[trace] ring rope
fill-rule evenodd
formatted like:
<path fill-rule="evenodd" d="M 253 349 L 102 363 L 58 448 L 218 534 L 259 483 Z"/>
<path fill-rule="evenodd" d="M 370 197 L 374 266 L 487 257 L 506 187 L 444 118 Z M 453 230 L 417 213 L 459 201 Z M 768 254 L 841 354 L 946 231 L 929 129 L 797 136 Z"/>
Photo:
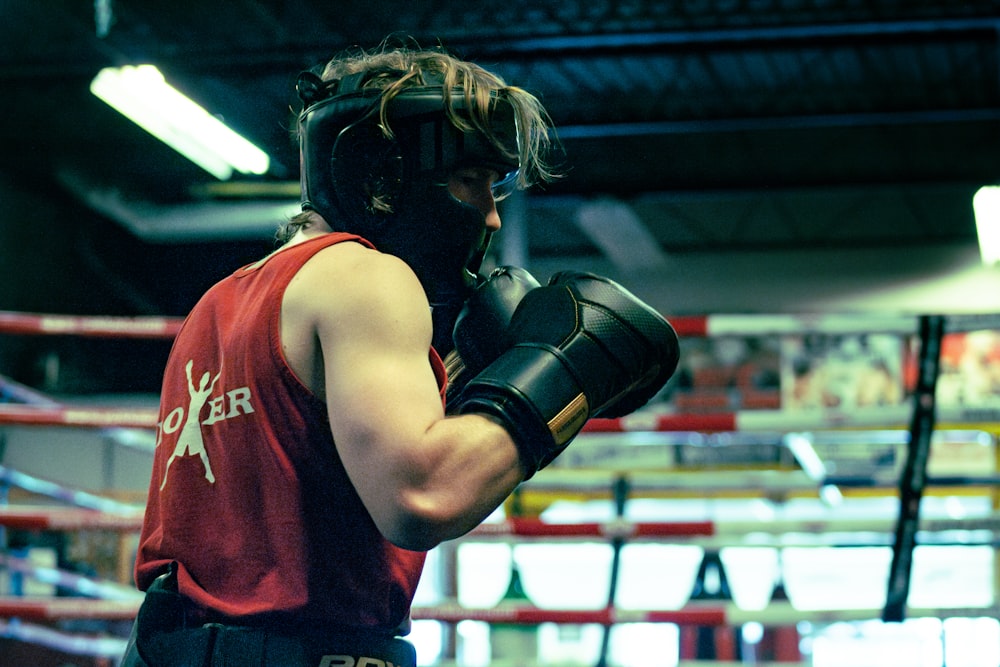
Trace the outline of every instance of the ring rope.
<path fill-rule="evenodd" d="M 636 522 L 625 520 L 558 524 L 527 517 L 513 517 L 502 521 L 481 524 L 459 540 L 486 541 L 501 540 L 512 537 L 547 540 L 643 539 L 757 536 L 772 535 L 868 532 L 875 533 L 891 533 L 893 519 L 795 520 L 711 521 L 670 522 Z M 143 514 L 141 508 L 134 508 L 128 513 L 115 514 L 79 508 L 19 505 L 0 507 L 0 526 L 23 530 L 84 530 L 139 531 L 142 526 Z M 984 516 L 959 519 L 921 519 L 919 527 L 920 531 L 937 532 L 956 530 L 1000 532 L 1000 512 Z"/>
<path fill-rule="evenodd" d="M 37 507 L 18 505 L 16 506 L 0 506 L 0 526 L 21 530 L 45 530 L 50 531 L 73 530 L 103 530 L 127 532 L 141 530 L 144 510 L 140 509 L 126 513 L 116 514 L 80 508 Z"/>
<path fill-rule="evenodd" d="M 499 522 L 482 524 L 461 539 L 489 539 L 511 537 L 552 539 L 557 538 L 676 538 L 708 536 L 780 535 L 792 533 L 891 532 L 894 522 L 892 518 L 878 519 L 808 520 L 701 521 L 685 522 L 633 522 L 625 520 L 563 524 L 548 523 L 535 518 L 515 517 Z M 1000 512 L 985 516 L 962 519 L 920 519 L 920 530 L 932 532 L 955 530 L 1000 531 Z"/>
<path fill-rule="evenodd" d="M 710 471 L 661 469 L 639 470 L 550 468 L 543 471 L 524 484 L 524 491 L 537 492 L 609 495 L 609 490 L 615 479 L 626 477 L 632 492 L 655 493 L 689 493 L 703 496 L 707 493 L 736 492 L 760 492 L 765 489 L 769 494 L 812 493 L 823 486 L 836 486 L 843 489 L 851 488 L 876 489 L 896 488 L 898 481 L 894 474 L 878 473 L 870 475 L 832 476 L 816 479 L 801 470 L 728 470 Z M 950 475 L 928 477 L 928 487 L 987 487 L 1000 486 L 1000 477 L 993 475 Z"/>
<path fill-rule="evenodd" d="M 873 620 L 880 617 L 881 608 L 825 610 L 798 610 L 789 603 L 775 602 L 760 610 L 741 609 L 732 603 L 691 603 L 679 609 L 667 610 L 638 610 L 611 608 L 586 610 L 574 609 L 543 609 L 531 605 L 503 603 L 491 608 L 466 607 L 455 601 L 446 601 L 440 604 L 415 606 L 412 610 L 413 620 L 434 620 L 449 623 L 470 620 L 517 625 L 535 625 L 543 623 L 612 625 L 623 623 L 671 623 L 681 625 L 714 626 L 738 626 L 752 621 L 771 626 L 788 626 L 803 621 L 826 623 L 856 620 Z M 33 621 L 80 620 L 87 619 L 132 620 L 138 612 L 139 601 L 100 600 L 81 598 L 27 598 L 0 596 L 0 618 L 16 618 Z M 958 617 L 997 617 L 1000 613 L 1000 606 L 965 608 L 908 608 L 908 618 L 923 617 L 947 618 Z"/>
<path fill-rule="evenodd" d="M 96 495 L 85 491 L 74 489 L 49 481 L 0 465 L 0 484 L 16 487 L 34 494 L 51 498 L 78 508 L 131 517 L 144 512 L 144 506 L 126 503 Z M 3 505 L 0 509 L 5 508 L 9 509 L 9 505 Z"/>
<path fill-rule="evenodd" d="M 106 600 L 83 598 L 55 598 L 0 596 L 0 617 L 15 618 L 34 621 L 79 620 L 133 620 L 136 615 L 142 600 Z"/>
<path fill-rule="evenodd" d="M 918 330 L 918 316 L 865 314 L 836 315 L 716 314 L 717 315 L 667 316 L 680 336 L 707 337 L 730 335 L 755 336 L 762 335 L 816 333 L 836 335 L 876 333 L 899 334 L 912 334 Z M 84 316 L 0 311 L 0 334 L 72 335 L 93 337 L 167 339 L 175 337 L 184 318 L 172 317 Z M 985 329 L 1000 329 L 1000 314 L 960 314 L 945 316 L 946 330 L 950 332 L 969 331 Z"/>
<path fill-rule="evenodd" d="M 682 414 L 645 410 L 625 417 L 612 419 L 600 418 L 591 419 L 583 430 L 588 433 L 668 432 L 776 432 L 865 428 L 904 429 L 912 413 L 912 406 L 901 405 L 876 408 L 865 408 L 848 411 L 826 410 L 756 410 L 703 414 Z M 86 406 L 43 406 L 0 403 L 0 425 L 96 427 L 156 428 L 159 410 L 154 407 L 113 408 Z M 938 406 L 940 428 L 973 424 L 994 424 L 1000 422 L 1000 406 L 967 407 L 963 406 Z"/>
<path fill-rule="evenodd" d="M 825 623 L 858 620 L 880 619 L 882 608 L 826 610 L 807 610 L 797 609 L 787 602 L 773 602 L 765 608 L 757 610 L 741 609 L 732 603 L 690 603 L 677 610 L 629 610 L 613 608 L 590 610 L 573 610 L 543 609 L 528 605 L 502 603 L 492 608 L 468 608 L 453 601 L 438 605 L 413 607 L 413 620 L 435 620 L 452 623 L 464 620 L 470 620 L 519 625 L 533 625 L 545 623 L 610 625 L 624 623 L 669 623 L 684 625 L 737 627 L 750 622 L 758 622 L 767 626 L 790 626 L 802 621 Z M 908 608 L 908 618 L 929 617 L 940 618 L 963 617 L 996 617 L 1000 607 L 993 606 L 977 608 Z"/>
<path fill-rule="evenodd" d="M 0 402 L 22 403 L 34 405 L 47 406 L 59 406 L 58 402 L 44 394 L 33 389 L 27 386 L 0 375 Z"/>
<path fill-rule="evenodd" d="M 184 319 L 167 317 L 79 316 L 0 311 L 0 333 L 12 334 L 59 335 L 70 335 L 86 337 L 152 339 L 171 339 L 175 337 Z"/>
<path fill-rule="evenodd" d="M 667 316 L 679 335 L 691 337 L 746 336 L 817 333 L 835 335 L 866 334 L 878 333 L 907 335 L 916 333 L 919 327 L 919 316 L 863 314 L 839 315 L 720 314 L 695 316 Z M 987 329 L 1000 329 L 1000 314 L 962 314 L 945 316 L 945 331 L 957 332 Z"/>
<path fill-rule="evenodd" d="M 95 579 L 52 567 L 38 566 L 24 558 L 0 556 L 0 564 L 9 571 L 25 575 L 39 582 L 53 585 L 61 589 L 72 591 L 82 596 L 106 600 L 141 601 L 145 595 L 133 586 Z"/>
<path fill-rule="evenodd" d="M 93 637 L 67 633 L 43 626 L 24 622 L 20 619 L 9 621 L 0 619 L 0 637 L 11 639 L 56 650 L 63 653 L 98 658 L 116 659 L 123 656 L 128 640 L 109 637 Z"/>
<path fill-rule="evenodd" d="M 61 406 L 57 407 L 8 404 L 0 404 L 0 424 L 35 426 L 63 426 L 104 428 L 108 427 L 155 428 L 157 422 L 158 408 L 107 408 L 84 406 Z"/>

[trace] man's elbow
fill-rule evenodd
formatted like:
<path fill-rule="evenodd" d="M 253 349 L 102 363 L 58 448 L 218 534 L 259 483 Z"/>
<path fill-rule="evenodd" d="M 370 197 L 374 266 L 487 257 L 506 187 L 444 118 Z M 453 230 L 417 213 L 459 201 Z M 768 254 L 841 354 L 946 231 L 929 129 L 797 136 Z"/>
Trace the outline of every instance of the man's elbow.
<path fill-rule="evenodd" d="M 428 551 L 443 542 L 460 536 L 472 529 L 478 523 L 470 517 L 468 511 L 436 498 L 414 492 L 405 495 L 396 510 L 395 515 L 380 528 L 384 536 L 392 543 L 401 548 L 417 551 Z"/>

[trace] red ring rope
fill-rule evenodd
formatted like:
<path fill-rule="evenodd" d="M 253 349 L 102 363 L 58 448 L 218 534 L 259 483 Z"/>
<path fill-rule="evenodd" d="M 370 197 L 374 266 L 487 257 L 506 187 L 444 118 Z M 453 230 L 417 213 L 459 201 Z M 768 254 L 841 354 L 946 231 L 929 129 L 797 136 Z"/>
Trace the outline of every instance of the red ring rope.
<path fill-rule="evenodd" d="M 183 320 L 179 318 L 159 317 L 77 316 L 0 311 L 0 333 L 15 334 L 58 335 L 71 335 L 91 337 L 157 339 L 172 339 L 177 333 Z"/>
<path fill-rule="evenodd" d="M 813 333 L 838 334 L 868 334 L 872 333 L 911 334 L 917 331 L 917 317 L 904 315 L 892 316 L 855 314 L 847 315 L 712 314 L 684 316 L 667 315 L 679 335 L 689 337 L 706 337 L 728 335 L 744 336 Z M 166 317 L 85 316 L 0 311 L 0 334 L 73 335 L 98 337 L 167 339 L 174 337 L 183 322 L 182 318 Z M 971 314 L 947 316 L 947 331 L 967 331 L 981 329 L 1000 329 L 1000 314 Z"/>

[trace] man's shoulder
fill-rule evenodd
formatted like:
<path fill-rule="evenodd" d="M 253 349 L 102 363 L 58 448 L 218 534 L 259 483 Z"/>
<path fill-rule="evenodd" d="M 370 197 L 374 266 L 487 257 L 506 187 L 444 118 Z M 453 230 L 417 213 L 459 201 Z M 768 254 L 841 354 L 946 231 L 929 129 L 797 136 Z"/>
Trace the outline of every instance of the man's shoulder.
<path fill-rule="evenodd" d="M 394 255 L 383 253 L 372 247 L 356 240 L 348 240 L 326 246 L 315 253 L 304 263 L 302 269 L 319 273 L 330 273 L 351 276 L 372 275 L 385 273 L 400 277 L 410 274 L 415 276 L 409 266 L 402 260 Z"/>
<path fill-rule="evenodd" d="M 384 253 L 357 242 L 343 242 L 328 246 L 315 253 L 299 270 L 296 277 L 289 286 L 290 290 L 311 301 L 318 299 L 330 305 L 331 300 L 346 301 L 356 298 L 377 302 L 403 297 L 412 298 L 423 295 L 423 290 L 414 272 L 404 261 L 393 255 Z"/>

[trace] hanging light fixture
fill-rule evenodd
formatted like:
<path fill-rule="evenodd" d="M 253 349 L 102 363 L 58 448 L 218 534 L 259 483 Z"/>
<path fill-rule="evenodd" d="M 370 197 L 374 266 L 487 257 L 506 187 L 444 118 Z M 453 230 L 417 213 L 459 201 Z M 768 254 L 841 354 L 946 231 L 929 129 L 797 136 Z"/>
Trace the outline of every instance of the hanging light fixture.
<path fill-rule="evenodd" d="M 267 154 L 227 126 L 199 105 L 168 84 L 162 74 L 155 66 L 146 64 L 102 69 L 92 81 L 90 87 L 91 92 L 144 129 L 219 179 L 228 180 L 235 171 L 247 174 L 265 174 L 269 167 L 269 158 Z"/>
<path fill-rule="evenodd" d="M 978 240 L 983 264 L 990 266 L 1000 263 L 1000 186 L 984 186 L 977 191 L 973 198 L 973 207 L 976 221 Z"/>

